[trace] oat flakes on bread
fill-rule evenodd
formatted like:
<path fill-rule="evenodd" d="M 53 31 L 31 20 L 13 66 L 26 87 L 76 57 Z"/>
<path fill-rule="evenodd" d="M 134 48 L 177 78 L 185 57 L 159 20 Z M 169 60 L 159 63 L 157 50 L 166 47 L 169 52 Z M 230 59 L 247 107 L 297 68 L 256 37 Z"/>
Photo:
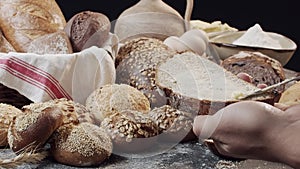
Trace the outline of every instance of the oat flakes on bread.
<path fill-rule="evenodd" d="M 38 113 L 42 111 L 43 109 L 47 108 L 56 107 L 60 108 L 63 113 L 64 117 L 64 124 L 74 123 L 83 122 L 95 123 L 94 117 L 93 116 L 90 112 L 85 106 L 81 104 L 65 98 L 61 98 L 59 99 L 55 99 L 44 102 L 36 103 L 32 103 L 28 105 L 22 107 L 23 112 L 32 111 Z"/>
<path fill-rule="evenodd" d="M 63 114 L 60 108 L 54 107 L 43 109 L 40 113 L 32 112 L 27 111 L 21 115 L 15 116 L 10 124 L 8 131 L 8 142 L 11 149 L 15 152 L 22 150 L 25 148 L 37 149 L 43 147 L 55 130 L 63 124 Z"/>
<path fill-rule="evenodd" d="M 109 134 L 113 141 L 114 153 L 132 153 L 145 152 L 155 145 L 157 139 L 158 138 L 154 137 L 158 135 L 158 127 L 148 115 L 138 111 L 128 110 L 117 112 L 111 115 L 103 120 L 100 127 L 102 128 Z"/>
<path fill-rule="evenodd" d="M 151 108 L 158 107 L 166 104 L 166 98 L 160 90 L 156 85 L 155 81 L 156 71 L 157 65 L 162 62 L 176 54 L 176 52 L 170 48 L 161 41 L 157 39 L 151 38 L 142 37 L 127 41 L 120 49 L 117 56 L 116 61 L 116 83 L 121 84 L 127 84 L 136 88 L 140 91 L 144 93 L 149 100 L 150 100 Z"/>
<path fill-rule="evenodd" d="M 109 158 L 112 153 L 112 142 L 108 134 L 104 130 L 97 126 L 93 124 L 84 122 L 86 123 L 72 124 L 67 124 L 60 127 L 55 131 L 52 137 L 52 141 L 50 150 L 55 160 L 63 164 L 82 167 L 87 166 L 95 166 L 100 164 L 104 161 Z"/>
<path fill-rule="evenodd" d="M 0 103 L 0 147 L 8 146 L 8 142 L 7 135 L 9 126 L 15 116 L 21 115 L 23 114 L 21 110 L 13 106 L 8 104 Z"/>
<path fill-rule="evenodd" d="M 149 112 L 149 115 L 151 119 L 155 122 L 158 127 L 159 131 L 158 139 L 159 141 L 168 142 L 184 142 L 192 140 L 195 140 L 196 136 L 193 133 L 192 128 L 194 116 L 190 113 L 178 110 L 168 105 L 164 105 L 164 106 L 157 108 L 155 108 Z"/>
<path fill-rule="evenodd" d="M 101 121 L 105 118 L 114 113 L 124 110 L 134 110 L 139 111 L 147 114 L 150 110 L 150 105 L 149 101 L 142 92 L 131 86 L 124 84 L 112 84 L 110 85 L 106 85 L 99 88 L 90 94 L 86 101 L 86 106 L 91 112 L 95 118 L 96 124 L 100 125 Z"/>

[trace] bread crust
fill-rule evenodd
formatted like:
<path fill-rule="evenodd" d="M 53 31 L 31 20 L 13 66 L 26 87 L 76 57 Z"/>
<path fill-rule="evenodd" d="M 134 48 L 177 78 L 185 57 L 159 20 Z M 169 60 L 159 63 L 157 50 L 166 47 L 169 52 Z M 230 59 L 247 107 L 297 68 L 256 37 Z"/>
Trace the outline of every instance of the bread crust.
<path fill-rule="evenodd" d="M 38 0 L 0 0 L 0 26 L 2 29 L 3 33 L 7 39 L 18 52 L 26 52 L 28 46 L 31 41 L 37 38 L 46 34 L 53 33 L 59 30 L 63 30 L 66 24 L 66 21 L 63 14 L 55 0 L 46 0 L 42 1 Z"/>

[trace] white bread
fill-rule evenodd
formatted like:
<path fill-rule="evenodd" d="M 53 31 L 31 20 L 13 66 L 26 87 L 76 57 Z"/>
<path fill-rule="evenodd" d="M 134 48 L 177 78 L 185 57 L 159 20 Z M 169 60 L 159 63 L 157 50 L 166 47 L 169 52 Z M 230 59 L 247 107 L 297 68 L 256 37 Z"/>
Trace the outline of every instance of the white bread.
<path fill-rule="evenodd" d="M 56 32 L 59 30 L 63 30 L 66 24 L 66 21 L 61 10 L 55 0 L 46 0 L 42 1 L 38 0 L 0 0 L 0 26 L 6 38 L 10 42 L 17 52 L 26 52 L 28 46 L 31 41 L 39 37 L 47 34 Z"/>
<path fill-rule="evenodd" d="M 169 99 L 169 103 L 174 107 L 187 112 L 194 113 L 193 115 L 214 113 L 221 108 L 231 103 L 239 101 L 239 96 L 247 95 L 259 89 L 252 84 L 242 80 L 235 75 L 226 70 L 219 65 L 205 58 L 190 52 L 185 53 L 179 54 L 170 59 L 158 66 L 156 73 L 156 84 L 165 91 L 166 94 Z M 262 96 L 253 98 L 254 100 L 273 101 L 273 97 L 268 97 Z"/>
<path fill-rule="evenodd" d="M 124 110 L 134 110 L 139 111 L 147 114 L 150 110 L 150 105 L 149 101 L 142 92 L 141 92 L 135 88 L 128 85 L 122 84 L 113 84 L 111 85 L 106 85 L 99 88 L 90 94 L 86 101 L 86 106 L 91 112 L 95 118 L 95 122 L 99 125 L 103 119 L 107 117 L 116 112 Z"/>
<path fill-rule="evenodd" d="M 300 81 L 297 82 L 285 90 L 282 94 L 279 100 L 279 104 L 280 103 L 290 106 L 297 104 L 300 104 Z"/>
<path fill-rule="evenodd" d="M 19 109 L 13 106 L 8 104 L 0 103 L 0 147 L 8 145 L 7 136 L 8 129 L 10 124 L 15 116 L 23 114 L 21 113 L 23 112 Z"/>

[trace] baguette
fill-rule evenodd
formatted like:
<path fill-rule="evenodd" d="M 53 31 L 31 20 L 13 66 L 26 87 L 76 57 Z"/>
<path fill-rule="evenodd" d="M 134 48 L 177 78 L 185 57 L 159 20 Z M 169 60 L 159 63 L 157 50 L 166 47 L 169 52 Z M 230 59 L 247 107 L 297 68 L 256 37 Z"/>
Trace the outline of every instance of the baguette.
<path fill-rule="evenodd" d="M 30 42 L 37 38 L 50 33 L 53 33 L 59 30 L 63 30 L 66 24 L 66 21 L 61 10 L 55 0 L 46 0 L 42 1 L 38 0 L 0 0 L 0 26 L 2 30 L 4 35 L 16 50 L 18 52 L 27 52 L 27 48 Z"/>

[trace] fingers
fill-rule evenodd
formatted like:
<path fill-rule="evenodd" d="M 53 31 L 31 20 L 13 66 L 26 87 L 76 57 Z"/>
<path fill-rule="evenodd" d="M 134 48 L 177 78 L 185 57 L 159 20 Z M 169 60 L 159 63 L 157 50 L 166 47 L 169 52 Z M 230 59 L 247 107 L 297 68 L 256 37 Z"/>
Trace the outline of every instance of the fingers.
<path fill-rule="evenodd" d="M 193 130 L 196 136 L 197 136 L 201 139 L 204 139 L 213 138 L 213 135 L 217 129 L 221 120 L 222 114 L 218 113 L 217 114 L 210 116 L 212 115 L 202 115 L 198 116 L 194 119 Z"/>
<path fill-rule="evenodd" d="M 281 103 L 275 103 L 274 106 L 279 109 L 283 111 L 284 111 L 290 107 L 291 106 Z"/>

